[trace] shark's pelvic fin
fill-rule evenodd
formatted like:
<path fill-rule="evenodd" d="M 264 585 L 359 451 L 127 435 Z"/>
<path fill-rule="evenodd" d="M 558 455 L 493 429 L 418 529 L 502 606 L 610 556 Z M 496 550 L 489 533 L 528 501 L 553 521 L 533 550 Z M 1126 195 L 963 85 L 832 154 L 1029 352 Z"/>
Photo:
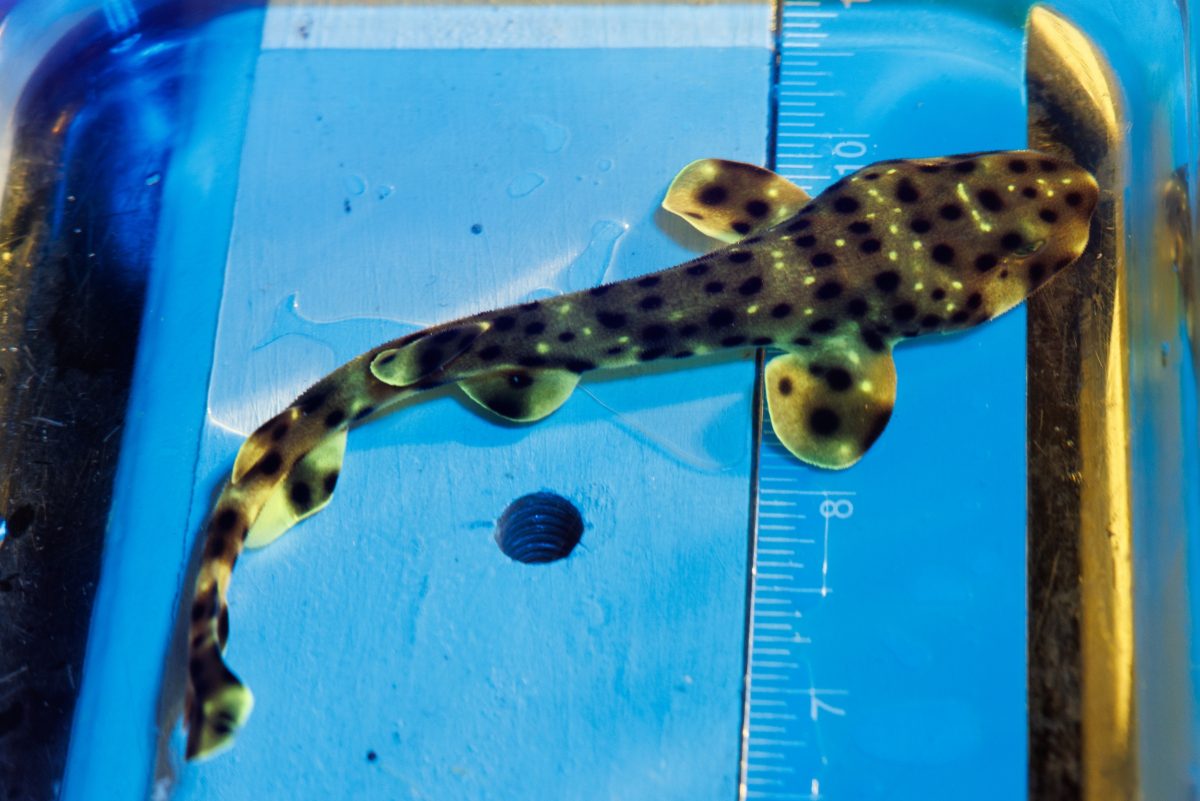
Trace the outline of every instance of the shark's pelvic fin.
<path fill-rule="evenodd" d="M 324 508 L 330 501 L 339 476 L 346 446 L 348 430 L 344 428 L 331 435 L 296 463 L 288 475 L 275 489 L 250 528 L 245 544 L 246 548 L 260 548 L 268 545 L 299 522 Z"/>
<path fill-rule="evenodd" d="M 815 352 L 791 352 L 776 357 L 767 364 L 765 376 L 769 413 L 774 430 L 788 450 L 803 461 L 833 469 L 846 468 L 857 462 L 883 431 L 892 413 L 896 384 L 894 364 L 889 347 L 877 352 L 866 349 L 827 347 Z"/>
<path fill-rule="evenodd" d="M 457 358 L 470 349 L 476 338 L 491 326 L 486 322 L 476 321 L 448 325 L 427 330 L 395 347 L 384 350 L 377 354 L 371 363 L 370 370 L 377 379 L 389 385 L 402 387 L 413 385 L 445 368 Z"/>
<path fill-rule="evenodd" d="M 460 387 L 470 398 L 499 416 L 516 422 L 528 422 L 541 419 L 549 415 L 565 402 L 578 384 L 579 374 L 567 370 L 555 369 L 523 369 L 517 368 L 478 376 L 459 382 Z"/>
<path fill-rule="evenodd" d="M 719 240 L 732 243 L 779 223 L 798 212 L 810 199 L 805 192 L 779 175 L 755 165 L 719 159 L 701 159 L 688 164 L 674 179 L 662 204 L 665 209 L 682 217 L 704 234 Z"/>

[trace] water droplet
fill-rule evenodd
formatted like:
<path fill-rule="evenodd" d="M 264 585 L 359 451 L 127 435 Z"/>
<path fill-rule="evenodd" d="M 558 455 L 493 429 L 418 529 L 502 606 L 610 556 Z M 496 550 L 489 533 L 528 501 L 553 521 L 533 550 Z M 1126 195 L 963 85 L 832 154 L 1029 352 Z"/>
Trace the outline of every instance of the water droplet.
<path fill-rule="evenodd" d="M 546 117 L 540 116 L 529 117 L 529 121 L 540 134 L 543 140 L 543 150 L 548 153 L 557 153 L 564 149 L 570 138 L 570 132 L 566 127 Z"/>
<path fill-rule="evenodd" d="M 538 173 L 530 171 L 518 176 L 512 180 L 508 186 L 507 191 L 510 197 L 514 198 L 518 198 L 527 196 L 536 190 L 545 182 L 545 178 Z"/>
<path fill-rule="evenodd" d="M 379 200 L 384 200 L 391 196 L 395 192 L 395 187 L 390 184 L 384 184 L 377 189 L 376 195 Z"/>
<path fill-rule="evenodd" d="M 346 178 L 346 188 L 349 193 L 354 196 L 359 196 L 363 194 L 367 187 L 366 181 L 358 175 L 351 175 Z"/>
<path fill-rule="evenodd" d="M 145 178 L 145 185 L 150 186 L 155 185 L 159 183 L 161 179 L 161 175 L 159 173 L 155 173 Z"/>
<path fill-rule="evenodd" d="M 474 223 L 470 228 L 471 233 L 475 235 L 481 234 L 483 230 L 483 226 L 479 223 Z"/>
<path fill-rule="evenodd" d="M 613 165 L 613 161 L 610 159 L 602 159 L 598 162 L 597 167 L 601 172 L 607 172 L 612 169 Z"/>

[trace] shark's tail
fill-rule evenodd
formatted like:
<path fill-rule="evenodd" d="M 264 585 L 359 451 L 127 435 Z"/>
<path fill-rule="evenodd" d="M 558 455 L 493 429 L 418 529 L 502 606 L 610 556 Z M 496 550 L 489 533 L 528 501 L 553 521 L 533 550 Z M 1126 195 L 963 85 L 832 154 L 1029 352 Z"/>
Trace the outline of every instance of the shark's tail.
<path fill-rule="evenodd" d="M 185 714 L 188 731 L 187 758 L 196 759 L 212 756 L 229 747 L 252 710 L 252 693 L 224 663 L 223 655 L 229 632 L 227 593 L 234 566 L 244 547 L 262 547 L 328 503 L 339 478 L 348 427 L 421 390 L 438 384 L 437 377 L 489 327 L 486 323 L 464 321 L 419 332 L 359 356 L 318 382 L 283 411 L 251 433 L 238 452 L 231 475 L 216 504 L 207 525 L 204 551 L 194 590 L 189 641 L 188 685 Z"/>

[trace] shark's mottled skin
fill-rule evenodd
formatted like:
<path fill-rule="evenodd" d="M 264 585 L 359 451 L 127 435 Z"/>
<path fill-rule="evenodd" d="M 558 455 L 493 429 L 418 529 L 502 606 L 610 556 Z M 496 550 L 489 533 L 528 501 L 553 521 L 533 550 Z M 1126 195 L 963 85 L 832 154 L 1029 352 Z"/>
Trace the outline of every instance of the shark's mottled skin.
<path fill-rule="evenodd" d="M 891 348 L 903 338 L 968 329 L 1007 311 L 1081 255 L 1099 190 L 1090 174 L 1069 162 L 1024 151 L 876 163 L 838 182 L 811 201 L 798 187 L 759 167 L 718 160 L 695 161 L 676 178 L 663 205 L 729 245 L 692 261 L 657 273 L 441 324 L 367 351 L 324 378 L 247 438 L 212 514 L 192 605 L 187 716 L 189 758 L 208 756 L 228 746 L 251 710 L 251 694 L 221 659 L 229 628 L 226 595 L 233 566 L 243 548 L 264 545 L 328 503 L 336 483 L 349 427 L 427 389 L 455 383 L 470 397 L 503 418 L 528 422 L 547 416 L 567 399 L 583 373 L 748 346 L 772 346 L 784 350 L 766 366 L 766 391 L 772 424 L 784 444 L 803 461 L 830 468 L 845 468 L 859 459 L 886 427 L 894 401 L 895 377 Z"/>

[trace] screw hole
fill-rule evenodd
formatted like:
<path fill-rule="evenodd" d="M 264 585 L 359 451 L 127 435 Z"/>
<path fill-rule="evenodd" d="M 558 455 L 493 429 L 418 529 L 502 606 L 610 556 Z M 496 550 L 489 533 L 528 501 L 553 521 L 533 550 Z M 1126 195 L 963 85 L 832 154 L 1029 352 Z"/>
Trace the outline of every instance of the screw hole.
<path fill-rule="evenodd" d="M 523 496 L 512 502 L 497 521 L 495 538 L 502 552 L 511 559 L 527 564 L 535 564 L 557 561 L 569 555 L 579 542 L 583 531 L 583 521 L 576 507 L 568 500 L 556 494 L 542 491 Z"/>

